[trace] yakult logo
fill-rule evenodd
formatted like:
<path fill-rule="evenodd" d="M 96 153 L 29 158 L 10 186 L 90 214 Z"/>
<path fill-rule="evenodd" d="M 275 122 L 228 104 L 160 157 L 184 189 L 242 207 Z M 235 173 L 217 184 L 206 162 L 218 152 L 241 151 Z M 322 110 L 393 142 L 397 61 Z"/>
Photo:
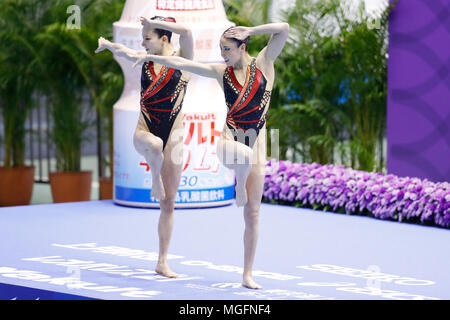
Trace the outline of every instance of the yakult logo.
<path fill-rule="evenodd" d="M 214 174 L 219 171 L 219 161 L 216 155 L 216 151 L 215 146 L 222 132 L 220 130 L 216 130 L 216 115 L 213 113 L 208 113 L 204 114 L 184 114 L 183 123 L 187 132 L 180 131 L 174 134 L 173 138 L 178 134 L 183 135 L 184 153 L 184 163 L 182 171 L 185 172 L 190 165 L 194 171 L 209 171 Z"/>

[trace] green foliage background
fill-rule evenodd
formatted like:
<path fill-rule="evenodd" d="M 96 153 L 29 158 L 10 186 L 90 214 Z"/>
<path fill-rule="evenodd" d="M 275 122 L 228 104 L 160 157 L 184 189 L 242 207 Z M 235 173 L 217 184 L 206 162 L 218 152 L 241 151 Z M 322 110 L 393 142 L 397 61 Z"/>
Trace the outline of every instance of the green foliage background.
<path fill-rule="evenodd" d="M 290 23 L 290 37 L 281 54 L 275 63 L 276 76 L 267 125 L 269 129 L 279 129 L 280 149 L 280 158 L 304 162 L 314 162 L 322 164 L 341 164 L 357 169 L 369 171 L 385 171 L 386 157 L 383 145 L 386 129 L 387 30 L 388 15 L 393 6 L 388 7 L 379 15 L 378 24 L 364 14 L 364 1 L 358 9 L 359 14 L 350 20 L 347 13 L 353 9 L 337 0 L 296 0 L 294 6 L 283 13 L 283 21 Z M 267 16 L 271 5 L 276 5 L 274 1 L 262 0 L 239 1 L 235 0 L 224 0 L 225 6 L 230 20 L 240 25 L 252 26 L 270 22 Z M 259 36 L 249 41 L 249 53 L 255 55 L 266 45 L 268 38 Z"/>
<path fill-rule="evenodd" d="M 123 87 L 123 77 L 120 68 L 111 55 L 94 55 L 98 37 L 102 35 L 112 37 L 112 23 L 120 18 L 125 1 L 113 0 L 82 0 L 76 2 L 80 9 L 81 23 L 79 30 L 68 28 L 69 8 L 74 1 L 64 0 L 4 0 L 0 5 L 0 76 L 0 105 L 4 121 L 5 166 L 15 167 L 24 165 L 25 131 L 25 120 L 30 109 L 38 103 L 37 97 L 46 96 L 49 104 L 52 121 L 51 139 L 56 146 L 57 160 L 57 171 L 80 171 L 81 145 L 87 138 L 85 134 L 88 127 L 92 125 L 81 107 L 83 99 L 87 96 L 91 103 L 106 121 L 108 136 L 112 140 L 112 106 L 118 99 Z"/>

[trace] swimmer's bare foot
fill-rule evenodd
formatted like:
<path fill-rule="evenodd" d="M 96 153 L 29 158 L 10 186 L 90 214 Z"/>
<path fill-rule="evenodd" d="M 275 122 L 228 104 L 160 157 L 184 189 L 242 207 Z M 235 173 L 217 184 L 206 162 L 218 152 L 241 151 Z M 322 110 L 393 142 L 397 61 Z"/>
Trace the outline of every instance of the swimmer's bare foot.
<path fill-rule="evenodd" d="M 155 272 L 163 276 L 170 278 L 177 278 L 179 275 L 171 270 L 167 264 L 168 263 L 158 263 L 156 267 Z"/>
<path fill-rule="evenodd" d="M 244 277 L 243 279 L 242 286 L 251 289 L 262 289 L 262 286 L 258 284 L 250 277 Z"/>
<path fill-rule="evenodd" d="M 154 179 L 152 186 L 151 192 L 151 196 L 154 198 L 159 200 L 160 201 L 165 199 L 165 192 L 163 184 L 161 177 L 158 178 L 160 179 Z"/>
<path fill-rule="evenodd" d="M 241 188 L 237 183 L 236 188 L 236 205 L 239 207 L 245 206 L 248 200 L 247 195 L 246 188 L 244 187 Z"/>

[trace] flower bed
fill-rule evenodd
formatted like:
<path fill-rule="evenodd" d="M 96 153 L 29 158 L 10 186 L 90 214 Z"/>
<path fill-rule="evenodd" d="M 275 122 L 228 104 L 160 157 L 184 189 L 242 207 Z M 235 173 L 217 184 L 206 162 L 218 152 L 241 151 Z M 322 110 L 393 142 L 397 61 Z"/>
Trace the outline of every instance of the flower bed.
<path fill-rule="evenodd" d="M 390 174 L 372 173 L 350 169 L 343 166 L 292 163 L 288 161 L 278 161 L 272 160 L 267 163 L 263 196 L 263 201 L 274 203 L 286 204 L 343 213 L 372 216 L 376 218 L 425 224 L 449 228 L 450 224 L 450 182 L 436 183 L 418 178 L 400 177 Z"/>

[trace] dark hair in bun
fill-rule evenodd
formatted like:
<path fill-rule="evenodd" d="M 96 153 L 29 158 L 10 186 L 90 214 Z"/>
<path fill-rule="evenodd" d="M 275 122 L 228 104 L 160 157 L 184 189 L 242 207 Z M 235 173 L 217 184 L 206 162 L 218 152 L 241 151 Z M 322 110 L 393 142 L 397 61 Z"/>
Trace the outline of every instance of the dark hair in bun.
<path fill-rule="evenodd" d="M 153 30 L 158 34 L 159 39 L 160 38 L 165 35 L 167 36 L 169 43 L 171 40 L 172 34 L 173 33 L 167 30 L 154 28 L 156 29 Z M 154 16 L 149 20 L 156 20 L 161 21 L 172 22 L 176 23 L 176 22 L 175 18 L 171 17 Z"/>

